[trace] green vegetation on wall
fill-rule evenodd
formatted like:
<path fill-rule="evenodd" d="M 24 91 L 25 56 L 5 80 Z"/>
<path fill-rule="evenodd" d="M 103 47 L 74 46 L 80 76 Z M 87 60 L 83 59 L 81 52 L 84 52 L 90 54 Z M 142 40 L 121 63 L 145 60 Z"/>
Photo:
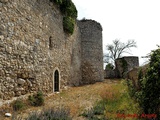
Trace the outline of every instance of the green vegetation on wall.
<path fill-rule="evenodd" d="M 73 34 L 75 22 L 75 20 L 77 17 L 77 10 L 74 4 L 71 0 L 51 0 L 49 1 L 53 2 L 59 6 L 64 18 L 63 19 L 63 27 L 65 32 L 71 34 Z"/>
<path fill-rule="evenodd" d="M 73 19 L 70 17 L 63 17 L 63 28 L 66 33 L 73 34 L 74 30 L 74 23 L 75 23 L 74 19 Z"/>
<path fill-rule="evenodd" d="M 128 64 L 126 60 L 124 59 L 126 58 L 121 58 L 121 62 L 120 60 L 121 64 L 121 66 L 123 70 L 122 73 L 122 77 L 124 77 L 125 73 L 126 71 L 127 73 L 128 65 Z"/>
<path fill-rule="evenodd" d="M 127 66 L 128 66 L 127 62 L 123 57 L 121 60 L 122 65 L 120 66 L 123 68 L 123 72 L 125 72 L 127 70 Z"/>

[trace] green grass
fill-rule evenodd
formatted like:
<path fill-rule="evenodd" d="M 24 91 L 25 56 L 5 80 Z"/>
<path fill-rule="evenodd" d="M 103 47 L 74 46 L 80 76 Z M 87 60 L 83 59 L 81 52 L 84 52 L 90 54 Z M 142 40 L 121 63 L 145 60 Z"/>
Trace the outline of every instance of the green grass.
<path fill-rule="evenodd" d="M 102 100 L 103 98 L 106 102 L 106 106 L 105 115 L 108 119 L 118 118 L 118 114 L 120 115 L 124 114 L 126 117 L 126 119 L 133 119 L 135 118 L 127 115 L 132 115 L 137 114 L 135 115 L 140 115 L 141 110 L 140 109 L 139 105 L 129 96 L 127 84 L 126 84 L 125 80 L 122 80 L 121 82 L 117 84 L 113 84 L 111 88 L 105 90 L 107 91 L 101 94 Z M 109 92 L 109 93 L 107 92 L 108 90 Z"/>
<path fill-rule="evenodd" d="M 140 113 L 141 111 L 138 103 L 137 103 L 130 97 L 127 84 L 125 80 L 120 80 L 122 81 L 117 81 L 117 83 L 105 88 L 100 94 L 101 98 L 102 98 L 100 101 L 96 102 L 92 109 L 85 111 L 81 114 L 83 116 L 89 120 L 119 120 L 124 119 L 129 120 L 127 119 L 134 120 L 138 120 L 138 115 L 142 115 Z"/>

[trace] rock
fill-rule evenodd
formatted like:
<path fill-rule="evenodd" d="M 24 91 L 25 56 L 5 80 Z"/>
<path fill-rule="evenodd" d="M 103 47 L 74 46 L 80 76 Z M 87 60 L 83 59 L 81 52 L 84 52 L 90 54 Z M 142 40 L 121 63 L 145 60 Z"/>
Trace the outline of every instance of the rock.
<path fill-rule="evenodd" d="M 17 91 L 16 93 L 15 91 L 15 96 L 20 96 L 21 95 L 21 91 Z"/>
<path fill-rule="evenodd" d="M 5 113 L 5 117 L 11 117 L 12 116 L 11 113 Z"/>
<path fill-rule="evenodd" d="M 17 82 L 18 84 L 23 85 L 25 84 L 23 83 L 27 82 L 23 79 L 19 78 Z"/>
<path fill-rule="evenodd" d="M 18 91 L 23 91 L 25 89 L 23 88 L 17 88 L 19 87 L 15 88 L 16 93 Z"/>
<path fill-rule="evenodd" d="M 28 86 L 32 87 L 32 83 L 28 80 L 27 79 Z"/>
<path fill-rule="evenodd" d="M 2 35 L 0 35 L 0 40 L 4 40 L 4 36 Z"/>
<path fill-rule="evenodd" d="M 0 99 L 3 99 L 3 94 L 0 90 Z"/>

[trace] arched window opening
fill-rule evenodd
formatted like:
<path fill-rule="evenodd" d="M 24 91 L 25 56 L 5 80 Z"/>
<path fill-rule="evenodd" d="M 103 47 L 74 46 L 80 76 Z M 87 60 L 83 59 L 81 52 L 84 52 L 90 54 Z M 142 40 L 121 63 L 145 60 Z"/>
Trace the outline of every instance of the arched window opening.
<path fill-rule="evenodd" d="M 59 92 L 59 73 L 57 69 L 54 74 L 54 92 Z"/>

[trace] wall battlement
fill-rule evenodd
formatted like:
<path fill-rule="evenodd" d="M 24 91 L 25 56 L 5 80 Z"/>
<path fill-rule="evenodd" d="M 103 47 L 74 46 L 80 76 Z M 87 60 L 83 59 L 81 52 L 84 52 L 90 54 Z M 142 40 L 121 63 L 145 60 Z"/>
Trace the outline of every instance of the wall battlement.
<path fill-rule="evenodd" d="M 77 86 L 81 84 L 85 84 L 103 80 L 102 37 L 102 28 L 98 22 L 91 20 L 81 21 L 77 21 L 74 31 L 73 35 L 69 36 L 64 33 L 63 26 L 63 17 L 61 13 L 57 7 L 52 4 L 49 0 L 39 0 L 41 1 L 33 0 L 0 0 L 0 98 L 5 100 L 35 92 L 39 90 L 43 91 L 45 93 L 50 93 L 54 92 L 58 90 L 60 91 L 67 86 Z M 90 67 L 85 67 L 88 65 Z"/>

